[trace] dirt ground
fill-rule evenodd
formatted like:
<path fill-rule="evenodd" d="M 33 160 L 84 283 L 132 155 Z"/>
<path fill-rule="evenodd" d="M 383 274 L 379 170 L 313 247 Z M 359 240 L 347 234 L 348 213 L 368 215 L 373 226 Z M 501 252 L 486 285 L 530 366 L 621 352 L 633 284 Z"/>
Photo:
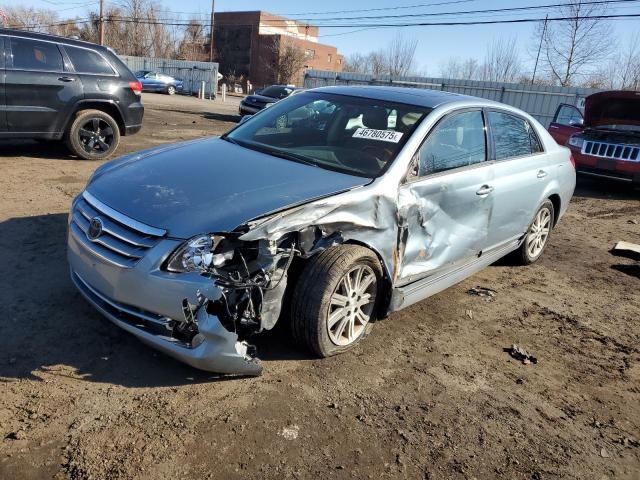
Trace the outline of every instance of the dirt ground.
<path fill-rule="evenodd" d="M 0 478 L 110 478 L 218 478 L 222 479 L 303 478 L 452 478 L 457 479 L 640 478 L 640 266 L 633 260 L 613 256 L 609 250 L 618 239 L 640 243 L 640 193 L 620 185 L 580 179 L 571 207 L 559 225 L 542 260 L 530 267 L 514 267 L 503 261 L 444 292 L 377 323 L 372 334 L 352 352 L 329 359 L 318 360 L 293 346 L 284 331 L 270 332 L 256 342 L 265 367 L 262 378 L 225 379 L 194 370 L 148 348 L 101 317 L 77 294 L 68 276 L 65 248 L 67 210 L 98 163 L 70 159 L 62 147 L 26 142 L 0 142 L 0 426 Z M 222 104 L 148 94 L 143 132 L 123 139 L 122 153 L 166 142 L 223 132 L 236 121 L 237 103 Z M 515 342 L 537 355 L 539 364 L 523 365 L 502 350 Z M 492 287 L 497 293 L 491 300 L 466 293 L 472 286 Z"/>

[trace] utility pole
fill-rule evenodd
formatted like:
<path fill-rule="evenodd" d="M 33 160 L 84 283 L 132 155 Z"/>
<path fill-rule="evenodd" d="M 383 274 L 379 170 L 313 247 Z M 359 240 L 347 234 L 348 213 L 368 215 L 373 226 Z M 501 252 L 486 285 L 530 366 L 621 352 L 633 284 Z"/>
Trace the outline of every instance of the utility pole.
<path fill-rule="evenodd" d="M 531 82 L 532 86 L 534 83 L 535 77 L 538 65 L 540 55 L 544 37 L 545 37 L 547 27 L 548 19 L 548 13 L 545 17 L 545 19 L 544 24 L 539 46 L 533 72 Z"/>
<path fill-rule="evenodd" d="M 210 31 L 210 62 L 214 62 L 214 20 L 215 4 L 215 0 L 212 0 L 211 8 Z"/>
<path fill-rule="evenodd" d="M 100 45 L 104 45 L 104 0 L 100 0 L 99 21 L 99 41 Z"/>

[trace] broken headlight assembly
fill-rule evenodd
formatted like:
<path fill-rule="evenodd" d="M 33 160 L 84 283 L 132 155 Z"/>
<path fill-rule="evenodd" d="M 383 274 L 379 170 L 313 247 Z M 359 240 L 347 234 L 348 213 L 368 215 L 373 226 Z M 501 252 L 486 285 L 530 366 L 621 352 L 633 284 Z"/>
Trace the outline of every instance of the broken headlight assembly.
<path fill-rule="evenodd" d="M 166 265 L 167 270 L 175 273 L 202 272 L 214 267 L 222 266 L 225 262 L 233 258 L 234 252 L 233 248 L 226 250 L 222 244 L 225 237 L 213 234 L 206 234 L 194 237 L 184 242 L 170 257 Z"/>

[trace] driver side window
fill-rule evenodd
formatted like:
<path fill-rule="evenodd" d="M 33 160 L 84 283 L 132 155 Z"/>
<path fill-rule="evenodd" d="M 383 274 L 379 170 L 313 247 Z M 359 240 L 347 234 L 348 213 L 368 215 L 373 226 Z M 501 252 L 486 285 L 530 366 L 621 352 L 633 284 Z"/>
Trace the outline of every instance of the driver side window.
<path fill-rule="evenodd" d="M 418 153 L 418 166 L 417 173 L 419 177 L 482 162 L 486 160 L 486 147 L 483 116 L 481 110 L 453 114 L 446 117 L 431 131 Z"/>

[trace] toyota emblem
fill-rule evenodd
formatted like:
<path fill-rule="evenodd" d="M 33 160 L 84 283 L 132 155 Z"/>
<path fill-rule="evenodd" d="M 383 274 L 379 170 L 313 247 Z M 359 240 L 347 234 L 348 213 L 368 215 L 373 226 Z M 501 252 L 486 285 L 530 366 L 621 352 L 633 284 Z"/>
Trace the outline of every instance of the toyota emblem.
<path fill-rule="evenodd" d="M 90 221 L 89 227 L 87 231 L 87 237 L 92 241 L 97 239 L 102 234 L 103 228 L 103 224 L 102 220 L 98 217 L 93 217 Z"/>

